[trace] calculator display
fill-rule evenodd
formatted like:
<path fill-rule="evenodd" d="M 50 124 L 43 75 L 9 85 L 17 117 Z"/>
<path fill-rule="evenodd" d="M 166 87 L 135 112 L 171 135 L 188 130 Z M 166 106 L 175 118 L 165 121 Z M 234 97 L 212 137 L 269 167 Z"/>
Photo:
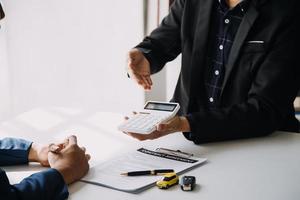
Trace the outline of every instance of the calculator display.
<path fill-rule="evenodd" d="M 168 103 L 158 103 L 151 102 L 147 103 L 147 104 L 144 109 L 152 110 L 167 111 L 171 112 L 174 111 L 177 105 L 176 104 Z"/>

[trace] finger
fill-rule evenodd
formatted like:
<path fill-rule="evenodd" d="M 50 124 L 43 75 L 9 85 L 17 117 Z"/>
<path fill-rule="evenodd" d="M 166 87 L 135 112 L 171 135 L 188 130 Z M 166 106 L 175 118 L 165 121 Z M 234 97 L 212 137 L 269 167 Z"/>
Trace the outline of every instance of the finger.
<path fill-rule="evenodd" d="M 150 83 L 148 79 L 144 76 L 141 78 L 143 78 L 143 82 L 142 87 L 143 85 L 144 90 L 149 91 L 151 90 L 151 85 L 148 83 Z"/>
<path fill-rule="evenodd" d="M 179 125 L 180 121 L 178 116 L 176 116 L 172 118 L 165 122 L 163 122 L 157 125 L 157 130 L 160 131 L 172 131 L 176 129 Z"/>
<path fill-rule="evenodd" d="M 60 146 L 56 145 L 52 143 L 52 144 L 49 145 L 48 148 L 50 152 L 55 153 L 59 153 L 63 148 Z"/>
<path fill-rule="evenodd" d="M 165 126 L 167 125 L 163 124 L 158 124 L 157 127 L 157 131 L 160 131 L 161 132 L 165 131 Z"/>
<path fill-rule="evenodd" d="M 146 81 L 149 86 L 152 86 L 152 81 L 150 76 L 145 76 Z"/>
<path fill-rule="evenodd" d="M 161 132 L 165 132 L 174 131 L 175 129 L 175 128 L 174 124 L 170 123 L 171 124 L 167 123 L 169 124 L 161 123 L 163 124 L 158 124 L 157 127 L 157 131 Z"/>
<path fill-rule="evenodd" d="M 133 49 L 134 50 L 129 51 L 128 56 L 128 62 L 131 63 L 135 61 L 136 60 L 136 56 L 138 52 L 137 51 Z"/>
<path fill-rule="evenodd" d="M 127 63 L 127 71 L 129 70 L 133 71 L 137 70 L 138 66 L 139 68 L 139 64 L 141 61 L 142 57 L 135 52 L 130 52 L 128 56 Z"/>
<path fill-rule="evenodd" d="M 151 91 L 151 87 L 149 86 L 147 86 L 143 88 L 145 89 L 143 90 L 147 91 Z"/>
<path fill-rule="evenodd" d="M 127 116 L 125 116 L 124 119 L 125 121 L 131 119 Z M 134 115 L 139 114 L 135 111 L 133 111 L 132 114 Z"/>
<path fill-rule="evenodd" d="M 174 129 L 173 125 L 167 124 L 158 124 L 157 127 L 157 131 L 158 131 L 162 133 L 173 131 Z"/>
<path fill-rule="evenodd" d="M 138 65 L 138 60 L 135 58 L 129 58 L 128 61 L 127 71 L 135 71 L 137 69 Z"/>
<path fill-rule="evenodd" d="M 85 154 L 86 159 L 89 161 L 91 158 L 90 154 Z"/>
<path fill-rule="evenodd" d="M 145 83 L 141 75 L 138 74 L 133 72 L 132 70 L 130 74 L 130 75 L 133 79 L 135 81 L 139 84 L 137 85 L 144 86 L 145 84 Z"/>
<path fill-rule="evenodd" d="M 151 86 L 148 85 L 145 81 L 146 80 L 142 80 L 138 82 L 138 85 L 142 87 L 145 91 L 147 91 L 151 90 Z"/>
<path fill-rule="evenodd" d="M 147 85 L 147 83 L 144 77 L 141 75 L 135 73 L 134 75 L 138 84 L 144 87 L 148 86 Z"/>
<path fill-rule="evenodd" d="M 58 144 L 55 145 L 59 146 L 62 150 L 65 146 L 65 143 L 62 143 Z"/>
<path fill-rule="evenodd" d="M 54 144 L 60 148 L 60 150 L 64 149 L 67 145 L 68 144 L 68 140 L 66 138 L 63 143 L 60 143 Z"/>
<path fill-rule="evenodd" d="M 140 58 L 142 53 L 141 52 L 141 51 L 135 48 L 131 50 L 130 50 L 128 54 L 128 62 L 134 64 L 135 64 L 139 62 L 139 58 Z"/>
<path fill-rule="evenodd" d="M 140 140 L 138 141 L 143 141 L 148 139 L 146 135 L 139 134 L 135 133 L 127 132 L 127 136 L 128 135 L 134 138 Z"/>
<path fill-rule="evenodd" d="M 144 83 L 144 87 L 149 88 L 150 86 L 150 85 L 146 76 L 142 76 L 143 81 Z"/>
<path fill-rule="evenodd" d="M 150 84 L 150 85 L 154 85 L 153 84 L 151 77 L 149 77 L 151 76 L 147 77 Z"/>
<path fill-rule="evenodd" d="M 151 91 L 151 87 L 153 86 L 147 84 L 144 88 L 145 91 Z"/>
<path fill-rule="evenodd" d="M 77 144 L 77 137 L 73 135 L 68 138 L 69 140 L 69 144 L 72 145 Z"/>
<path fill-rule="evenodd" d="M 156 139 L 162 136 L 160 132 L 159 131 L 155 131 L 149 134 L 143 134 L 128 132 L 127 134 L 134 138 L 139 140 L 142 141 L 147 140 L 151 140 Z"/>
<path fill-rule="evenodd" d="M 64 149 L 67 145 L 68 147 L 69 142 L 69 138 L 65 138 L 67 139 L 64 139 L 64 142 L 58 145 L 62 145 Z"/>
<path fill-rule="evenodd" d="M 49 150 L 52 152 L 56 153 L 60 153 L 62 149 L 63 151 L 64 147 L 65 146 L 59 145 L 52 145 Z"/>
<path fill-rule="evenodd" d="M 86 148 L 85 147 L 81 147 L 82 151 L 85 152 L 86 152 Z"/>

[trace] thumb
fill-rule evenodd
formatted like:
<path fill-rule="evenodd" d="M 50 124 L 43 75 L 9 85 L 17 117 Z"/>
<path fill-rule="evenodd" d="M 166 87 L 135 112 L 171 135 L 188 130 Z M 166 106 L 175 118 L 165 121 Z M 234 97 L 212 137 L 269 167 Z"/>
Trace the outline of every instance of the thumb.
<path fill-rule="evenodd" d="M 56 145 L 57 144 L 50 144 L 49 147 L 49 151 L 53 153 L 59 153 L 63 148 L 64 147 L 60 144 Z"/>
<path fill-rule="evenodd" d="M 172 130 L 172 126 L 170 124 L 166 123 L 160 123 L 162 124 L 158 124 L 157 127 L 157 131 L 162 132 L 168 131 Z"/>
<path fill-rule="evenodd" d="M 165 127 L 164 124 L 158 124 L 157 127 L 157 131 L 161 132 L 164 131 Z"/>
<path fill-rule="evenodd" d="M 128 55 L 128 63 L 131 68 L 134 64 L 136 64 L 137 60 L 137 58 L 138 52 L 135 50 L 131 50 Z"/>
<path fill-rule="evenodd" d="M 135 66 L 136 68 L 138 64 L 142 62 L 140 61 L 142 61 L 144 57 L 143 53 L 139 50 L 135 48 L 136 49 L 131 49 L 133 50 L 129 51 L 128 56 L 128 63 L 129 67 L 134 68 Z"/>
<path fill-rule="evenodd" d="M 162 123 L 158 124 L 157 129 L 159 131 L 171 131 L 176 130 L 176 129 L 178 125 L 178 116 L 176 116 L 167 121 Z"/>

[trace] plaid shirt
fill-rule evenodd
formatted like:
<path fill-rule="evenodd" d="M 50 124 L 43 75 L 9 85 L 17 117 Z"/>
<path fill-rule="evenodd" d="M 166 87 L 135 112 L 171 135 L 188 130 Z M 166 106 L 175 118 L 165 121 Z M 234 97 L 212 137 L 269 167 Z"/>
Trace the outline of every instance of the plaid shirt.
<path fill-rule="evenodd" d="M 247 1 L 243 1 L 241 2 L 233 8 L 230 9 L 225 1 L 226 0 L 217 0 L 213 8 L 212 20 L 212 24 L 210 32 L 209 43 L 207 62 L 208 64 L 205 71 L 204 78 L 207 107 L 210 108 L 218 107 L 219 103 L 219 99 L 225 73 L 225 68 L 234 39 L 236 34 L 244 15 L 245 11 L 247 8 Z"/>

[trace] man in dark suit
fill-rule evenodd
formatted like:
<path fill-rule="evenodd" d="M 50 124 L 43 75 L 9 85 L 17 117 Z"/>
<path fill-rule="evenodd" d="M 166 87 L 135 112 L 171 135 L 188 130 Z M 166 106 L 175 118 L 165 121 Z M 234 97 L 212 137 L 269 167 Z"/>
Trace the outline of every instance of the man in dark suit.
<path fill-rule="evenodd" d="M 151 89 L 152 81 L 150 75 L 161 70 L 166 63 L 172 60 L 182 53 L 182 64 L 179 78 L 172 101 L 179 102 L 181 106 L 180 114 L 166 123 L 158 125 L 157 130 L 150 134 L 144 135 L 133 133 L 127 133 L 140 140 L 153 139 L 175 132 L 183 132 L 186 138 L 197 143 L 254 137 L 267 135 L 277 130 L 299 132 L 299 124 L 294 115 L 293 102 L 299 88 L 299 64 L 296 59 L 299 46 L 299 16 L 299 5 L 298 0 L 176 0 L 171 7 L 169 15 L 165 17 L 160 26 L 156 29 L 137 46 L 129 52 L 128 73 L 137 83 L 147 90 Z"/>
<path fill-rule="evenodd" d="M 50 169 L 34 174 L 26 178 L 19 183 L 14 185 L 10 184 L 6 173 L 0 167 L 0 199 L 3 200 L 30 200 L 62 200 L 67 199 L 69 195 L 67 185 L 83 177 L 87 172 L 89 168 L 88 161 L 91 157 L 87 154 L 85 154 L 85 148 L 77 146 L 77 140 L 75 136 L 71 136 L 63 142 L 59 144 L 41 145 L 20 139 L 10 138 L 0 139 L 0 166 L 23 164 L 30 162 L 38 162 L 42 165 L 52 167 Z M 0 20 L 5 17 L 0 3 Z"/>

